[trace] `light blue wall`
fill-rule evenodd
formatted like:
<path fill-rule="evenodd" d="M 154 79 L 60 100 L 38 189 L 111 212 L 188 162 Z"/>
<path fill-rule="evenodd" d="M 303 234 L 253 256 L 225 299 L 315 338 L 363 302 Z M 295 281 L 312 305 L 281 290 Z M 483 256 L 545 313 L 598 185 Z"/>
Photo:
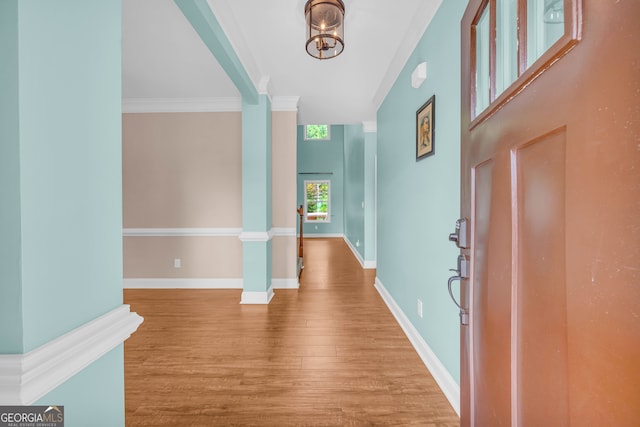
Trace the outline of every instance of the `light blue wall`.
<path fill-rule="evenodd" d="M 22 295 L 21 314 L 12 310 L 11 326 L 22 339 L 21 348 L 9 348 L 14 352 L 27 352 L 113 309 L 122 304 L 122 208 L 121 155 L 121 0 L 21 0 L 1 2 L 0 11 L 0 31 L 10 37 L 0 42 L 3 63 L 0 78 L 2 119 L 10 122 L 1 128 L 2 204 L 11 203 L 10 209 L 2 209 L 0 230 L 2 254 L 12 250 L 15 254 L 4 260 L 10 268 L 0 270 L 1 288 L 11 288 L 10 298 L 17 292 Z M 65 411 L 101 414 L 106 425 L 123 426 L 123 360 L 121 351 L 103 359 L 62 386 L 64 399 L 55 403 L 65 406 Z M 15 227 L 21 235 L 21 241 L 11 232 L 6 242 L 4 236 L 8 227 Z M 14 179 L 19 170 L 19 179 L 8 185 L 4 180 L 5 173 Z M 16 277 L 15 256 L 20 256 L 20 279 Z M 84 426 L 89 424 L 69 422 L 67 426 Z M 108 386 L 115 381 L 121 385 Z"/>
<path fill-rule="evenodd" d="M 365 261 L 376 261 L 376 218 L 375 214 L 376 210 L 376 187 L 375 189 L 376 177 L 377 145 L 377 132 L 364 132 L 364 198 L 365 202 L 364 215 L 364 222 L 365 244 L 364 257 Z"/>
<path fill-rule="evenodd" d="M 20 269 L 21 251 L 20 184 L 19 137 L 18 108 L 19 104 L 18 89 L 19 74 L 18 62 L 19 58 L 18 47 L 18 0 L 6 0 L 0 2 L 0 63 L 0 124 L 0 353 L 9 354 L 23 353 L 22 320 L 21 274 Z"/>
<path fill-rule="evenodd" d="M 243 100 L 242 125 L 242 171 L 243 189 L 242 194 L 243 230 L 263 232 L 270 230 L 272 224 L 271 211 L 271 121 L 271 105 L 267 96 L 260 95 L 258 104 L 250 104 Z"/>
<path fill-rule="evenodd" d="M 118 306 L 122 300 L 121 80 L 121 2 L 117 0 L 58 0 L 54 1 L 20 1 L 19 35 L 20 57 L 20 159 L 22 219 L 22 280 L 25 352 L 30 350 Z"/>
<path fill-rule="evenodd" d="M 297 195 L 298 205 L 304 204 L 304 189 L 303 185 L 305 180 L 331 180 L 331 222 L 318 224 L 312 223 L 304 223 L 304 234 L 344 234 L 344 125 L 331 125 L 331 141 L 304 141 L 304 126 L 298 126 L 297 149 Z M 322 172 L 323 174 L 303 174 Z"/>
<path fill-rule="evenodd" d="M 272 225 L 272 210 L 271 131 L 271 105 L 267 95 L 260 95 L 257 104 L 250 104 L 243 98 L 242 129 L 242 218 L 243 232 L 268 232 Z M 272 246 L 271 241 L 256 242 L 252 241 L 243 241 L 243 291 L 260 292 L 265 292 L 271 287 L 272 267 Z"/>
<path fill-rule="evenodd" d="M 377 276 L 446 368 L 459 383 L 459 313 L 447 294 L 448 269 L 455 267 L 458 250 L 446 238 L 459 214 L 460 132 L 460 21 L 467 2 L 444 1 L 378 112 L 378 239 Z M 415 133 L 416 110 L 434 94 L 436 95 L 435 132 L 435 155 L 416 162 Z M 411 85 L 411 73 L 419 63 L 427 60 L 428 76 L 421 88 L 415 90 Z M 417 298 L 423 301 L 424 319 L 417 316 Z"/>
<path fill-rule="evenodd" d="M 124 375 L 115 373 L 113 367 L 122 364 L 124 353 L 124 346 L 120 345 L 80 372 L 57 388 L 34 403 L 36 405 L 64 405 L 65 426 L 76 427 L 109 427 L 124 426 L 125 417 L 124 412 Z"/>
<path fill-rule="evenodd" d="M 344 125 L 344 146 L 345 188 L 344 192 L 345 230 L 345 235 L 364 260 L 365 255 L 365 218 L 363 205 L 365 201 L 365 140 L 361 125 Z"/>

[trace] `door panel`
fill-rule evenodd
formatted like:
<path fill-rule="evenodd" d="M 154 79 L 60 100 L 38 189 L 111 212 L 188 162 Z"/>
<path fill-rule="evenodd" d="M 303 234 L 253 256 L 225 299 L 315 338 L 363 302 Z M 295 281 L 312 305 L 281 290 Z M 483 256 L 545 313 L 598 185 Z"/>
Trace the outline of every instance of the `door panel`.
<path fill-rule="evenodd" d="M 516 182 L 514 186 L 515 214 L 515 244 L 517 261 L 514 281 L 515 305 L 514 327 L 515 335 L 514 363 L 516 367 L 515 383 L 517 400 L 518 426 L 539 426 L 548 424 L 548 414 L 554 414 L 554 426 L 568 426 L 568 383 L 566 289 L 565 270 L 565 164 L 565 129 L 563 128 L 514 149 L 512 166 Z"/>
<path fill-rule="evenodd" d="M 521 69 L 520 77 L 476 117 L 474 94 L 476 54 L 473 25 L 482 6 L 494 0 L 471 0 L 462 21 L 461 217 L 470 218 L 471 248 L 461 250 L 472 261 L 469 281 L 461 286 L 461 304 L 469 309 L 470 325 L 461 327 L 461 426 L 637 426 L 640 419 L 640 55 L 640 1 L 564 0 L 566 19 L 578 24 L 536 62 L 538 69 Z M 526 51 L 519 50 L 519 58 L 526 58 Z"/>
<path fill-rule="evenodd" d="M 496 209 L 494 195 L 498 198 L 508 196 L 509 187 L 502 184 L 502 189 L 495 189 L 494 185 L 500 184 L 500 179 L 492 179 L 496 173 L 494 159 L 484 161 L 473 169 L 473 188 L 474 210 L 472 218 L 473 228 L 473 267 L 474 275 L 471 299 L 473 303 L 470 326 L 473 332 L 472 340 L 473 402 L 473 412 L 481 425 L 494 426 L 509 426 L 511 421 L 510 402 L 511 397 L 510 380 L 510 338 L 509 334 L 511 293 L 509 289 L 499 286 L 501 279 L 495 275 L 509 275 L 510 229 L 499 226 L 509 220 L 509 211 Z"/>

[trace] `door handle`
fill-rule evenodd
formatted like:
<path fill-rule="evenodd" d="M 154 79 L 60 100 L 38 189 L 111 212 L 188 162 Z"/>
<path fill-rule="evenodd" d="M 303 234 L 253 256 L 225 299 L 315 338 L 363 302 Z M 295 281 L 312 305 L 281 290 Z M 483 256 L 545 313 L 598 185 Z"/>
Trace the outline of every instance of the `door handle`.
<path fill-rule="evenodd" d="M 463 277 L 459 276 L 453 276 L 448 279 L 448 291 L 451 298 L 454 303 L 460 310 L 464 310 L 453 294 L 452 287 L 453 282 L 456 281 L 461 281 Z"/>
<path fill-rule="evenodd" d="M 457 269 L 449 269 L 457 274 L 448 279 L 448 291 L 451 298 L 454 303 L 459 309 L 460 321 L 462 325 L 468 325 L 468 311 L 458 302 L 453 294 L 452 286 L 454 281 L 461 281 L 469 278 L 469 262 L 468 258 L 464 255 L 459 255 L 457 261 Z"/>
<path fill-rule="evenodd" d="M 460 281 L 466 278 L 457 275 L 449 278 L 448 281 L 448 291 L 451 298 L 454 303 L 459 309 L 459 313 L 461 325 L 468 325 L 468 311 L 462 307 L 460 303 L 458 302 L 453 294 L 452 285 L 454 281 Z"/>

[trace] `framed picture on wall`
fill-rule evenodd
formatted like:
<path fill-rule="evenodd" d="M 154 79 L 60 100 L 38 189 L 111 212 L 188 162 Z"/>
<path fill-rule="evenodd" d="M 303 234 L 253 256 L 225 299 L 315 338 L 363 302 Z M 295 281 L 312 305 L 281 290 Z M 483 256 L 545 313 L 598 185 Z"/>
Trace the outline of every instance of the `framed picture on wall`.
<path fill-rule="evenodd" d="M 435 154 L 435 135 L 434 131 L 435 127 L 435 95 L 433 95 L 426 103 L 419 108 L 416 114 L 416 160 Z"/>

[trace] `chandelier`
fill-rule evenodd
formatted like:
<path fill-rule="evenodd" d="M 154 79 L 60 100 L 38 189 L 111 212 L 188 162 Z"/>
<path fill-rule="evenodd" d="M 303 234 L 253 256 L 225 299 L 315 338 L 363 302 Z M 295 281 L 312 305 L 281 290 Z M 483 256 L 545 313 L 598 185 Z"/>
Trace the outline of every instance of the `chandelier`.
<path fill-rule="evenodd" d="M 305 6 L 306 25 L 307 29 L 306 34 L 307 38 L 306 45 L 306 50 L 309 55 L 320 60 L 333 58 L 341 54 L 344 48 L 344 17 L 345 9 L 342 0 L 308 0 Z"/>

